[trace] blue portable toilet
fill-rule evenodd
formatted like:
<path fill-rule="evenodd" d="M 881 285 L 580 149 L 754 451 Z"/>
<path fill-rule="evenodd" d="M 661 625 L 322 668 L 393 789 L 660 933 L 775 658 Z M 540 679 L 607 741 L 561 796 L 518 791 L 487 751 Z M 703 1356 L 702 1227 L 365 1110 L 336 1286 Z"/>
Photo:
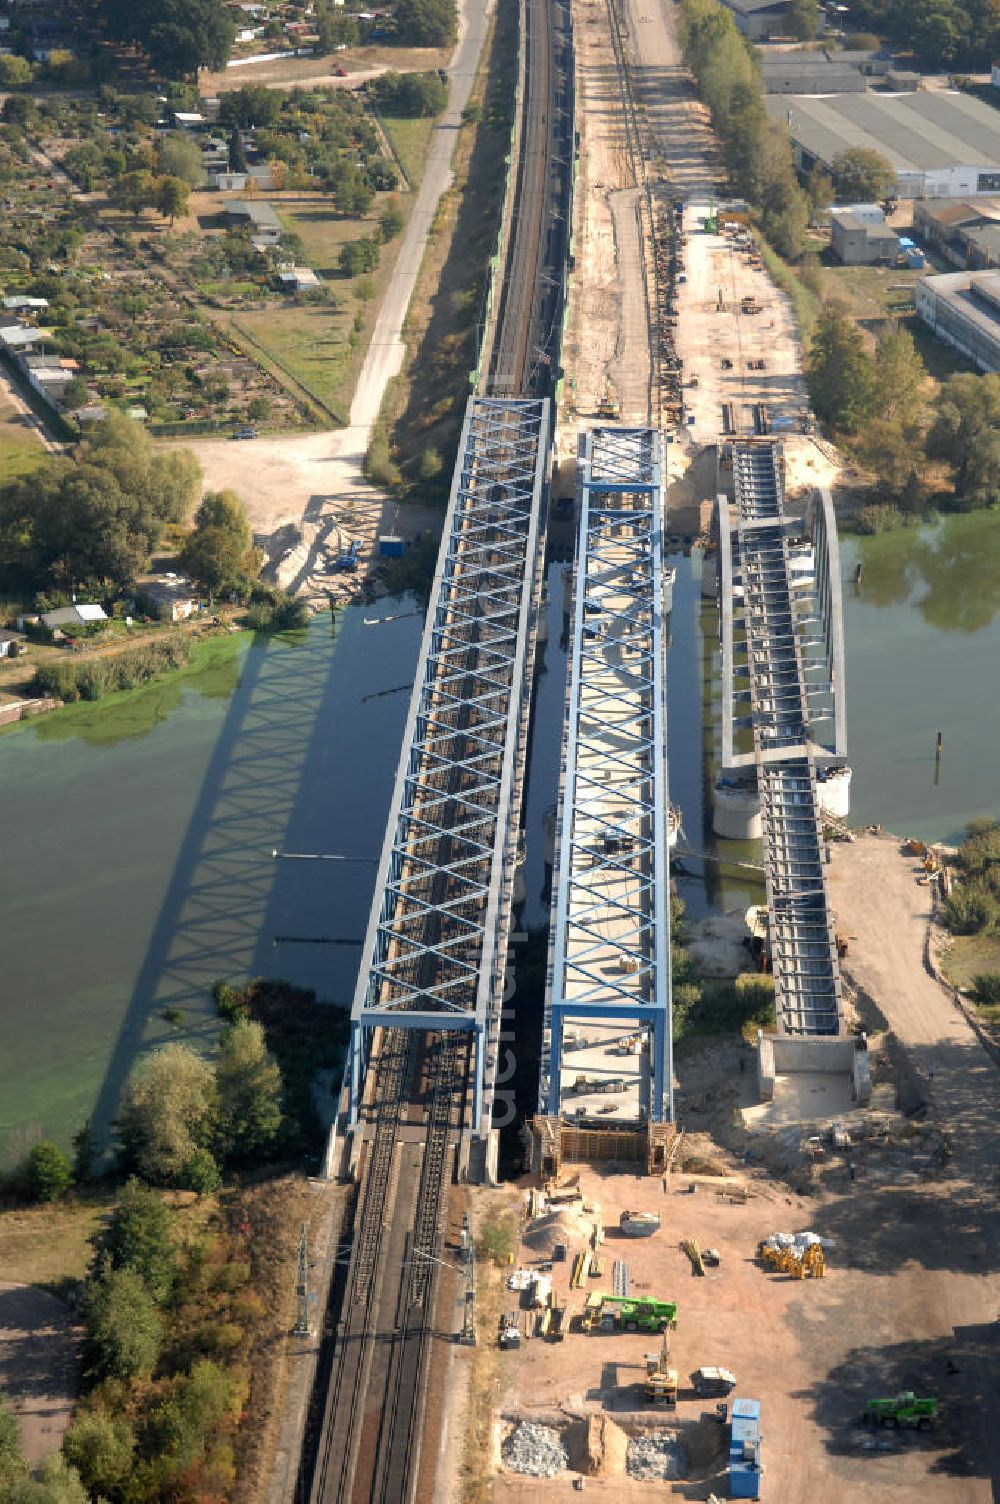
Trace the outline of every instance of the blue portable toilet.
<path fill-rule="evenodd" d="M 756 1500 L 760 1498 L 761 1460 L 760 1401 L 748 1399 L 737 1399 L 731 1406 L 730 1456 L 729 1470 L 730 1480 L 730 1497 Z"/>

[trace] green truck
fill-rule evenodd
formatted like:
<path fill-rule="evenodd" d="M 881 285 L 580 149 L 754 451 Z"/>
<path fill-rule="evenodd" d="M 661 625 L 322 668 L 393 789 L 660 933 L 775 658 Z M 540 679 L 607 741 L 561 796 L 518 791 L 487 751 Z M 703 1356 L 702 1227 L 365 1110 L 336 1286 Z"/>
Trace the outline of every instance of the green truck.
<path fill-rule="evenodd" d="M 583 1315 L 582 1328 L 585 1332 L 620 1330 L 628 1332 L 663 1332 L 676 1326 L 677 1306 L 675 1302 L 666 1302 L 650 1298 L 623 1299 L 594 1292 L 588 1297 Z"/>
<path fill-rule="evenodd" d="M 906 1391 L 889 1398 L 870 1399 L 866 1402 L 862 1418 L 865 1424 L 912 1428 L 924 1431 L 930 1430 L 936 1422 L 939 1402 L 936 1398 L 917 1398 L 912 1391 Z"/>

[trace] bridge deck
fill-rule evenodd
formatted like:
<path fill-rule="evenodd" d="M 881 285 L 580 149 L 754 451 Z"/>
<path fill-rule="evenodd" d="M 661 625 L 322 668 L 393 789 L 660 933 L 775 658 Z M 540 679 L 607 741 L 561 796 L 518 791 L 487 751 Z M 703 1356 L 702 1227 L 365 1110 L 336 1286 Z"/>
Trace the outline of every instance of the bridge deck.
<path fill-rule="evenodd" d="M 600 428 L 585 437 L 581 473 L 581 508 L 561 812 L 558 828 L 550 966 L 541 1085 L 542 1111 L 615 1124 L 670 1116 L 670 1035 L 668 801 L 665 749 L 665 673 L 663 619 L 663 503 L 659 436 L 654 430 Z"/>
<path fill-rule="evenodd" d="M 734 445 L 733 461 L 737 517 L 737 556 L 742 593 L 754 743 L 761 808 L 778 1028 L 787 1035 L 838 1034 L 842 1026 L 840 975 L 826 887 L 811 738 L 807 680 L 785 524 L 782 477 L 774 444 Z"/>

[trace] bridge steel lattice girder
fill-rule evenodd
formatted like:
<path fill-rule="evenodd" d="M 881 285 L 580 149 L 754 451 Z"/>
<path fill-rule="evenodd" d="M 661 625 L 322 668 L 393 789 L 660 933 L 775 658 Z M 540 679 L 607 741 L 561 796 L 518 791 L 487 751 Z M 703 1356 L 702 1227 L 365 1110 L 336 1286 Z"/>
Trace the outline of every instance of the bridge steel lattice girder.
<path fill-rule="evenodd" d="M 473 397 L 468 404 L 437 563 L 353 1007 L 348 1072 L 350 1122 L 356 1122 L 372 1039 L 375 1029 L 460 1030 L 474 1035 L 472 1124 L 477 1132 L 489 1125 L 487 1058 L 491 1034 L 498 1033 L 519 817 L 520 759 L 530 678 L 540 532 L 549 441 L 549 403 L 543 400 Z"/>
<path fill-rule="evenodd" d="M 553 886 L 553 916 L 545 1019 L 547 1040 L 540 1089 L 540 1111 L 556 1116 L 561 1110 L 560 1071 L 565 1020 L 629 1020 L 650 1031 L 650 1096 L 641 1108 L 654 1123 L 673 1118 L 669 909 L 668 793 L 666 747 L 663 521 L 664 500 L 659 435 L 654 430 L 604 427 L 591 431 L 582 442 L 579 476 L 580 511 L 563 779 Z"/>

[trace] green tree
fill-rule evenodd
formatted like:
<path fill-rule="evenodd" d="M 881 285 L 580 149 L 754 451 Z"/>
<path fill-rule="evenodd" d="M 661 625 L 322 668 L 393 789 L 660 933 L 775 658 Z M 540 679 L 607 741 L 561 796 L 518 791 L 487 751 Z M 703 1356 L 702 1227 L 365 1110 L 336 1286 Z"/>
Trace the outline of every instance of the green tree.
<path fill-rule="evenodd" d="M 262 1026 L 256 1020 L 240 1019 L 222 1036 L 216 1074 L 218 1084 L 220 1136 L 227 1158 L 253 1162 L 265 1155 L 274 1143 L 281 1126 L 282 1077 L 279 1067 L 267 1049 Z"/>
<path fill-rule="evenodd" d="M 236 29 L 235 22 L 223 0 L 171 0 L 168 6 L 160 0 L 98 0 L 98 11 L 110 36 L 116 40 L 137 45 L 146 52 L 153 68 L 165 77 L 176 79 L 191 77 L 201 68 L 221 69 L 227 60 Z"/>
<path fill-rule="evenodd" d="M 111 1496 L 119 1493 L 131 1475 L 136 1446 L 136 1436 L 127 1421 L 100 1411 L 77 1414 L 64 1439 L 63 1450 L 68 1461 L 78 1472 L 85 1486 L 92 1494 Z"/>
<path fill-rule="evenodd" d="M 338 268 L 347 277 L 355 277 L 377 269 L 380 257 L 379 241 L 373 237 L 362 237 L 356 240 L 345 242 L 341 247 L 338 259 Z"/>
<path fill-rule="evenodd" d="M 395 202 L 390 202 L 383 210 L 379 217 L 379 230 L 383 242 L 388 242 L 396 238 L 401 234 L 405 224 L 405 219 L 399 207 Z"/>
<path fill-rule="evenodd" d="M 123 1162 L 154 1183 L 174 1184 L 182 1175 L 197 1150 L 209 1146 L 215 1133 L 217 1096 L 214 1072 L 208 1062 L 187 1046 L 169 1042 L 140 1061 L 126 1083 L 117 1128 Z"/>
<path fill-rule="evenodd" d="M 179 1182 L 182 1188 L 193 1191 L 200 1196 L 213 1194 L 222 1184 L 221 1175 L 215 1158 L 209 1150 L 202 1148 L 195 1152 L 183 1171 Z"/>
<path fill-rule="evenodd" d="M 974 508 L 995 505 L 1000 499 L 1000 374 L 978 375 L 962 373 L 949 377 L 940 389 L 935 416 L 928 435 L 928 454 L 945 460 L 952 466 L 958 499 L 967 507 Z"/>
<path fill-rule="evenodd" d="M 187 183 L 179 177 L 171 176 L 163 176 L 156 181 L 156 191 L 155 204 L 159 213 L 170 220 L 172 226 L 177 215 L 185 215 L 188 209 L 190 194 L 190 189 Z"/>
<path fill-rule="evenodd" d="M 920 419 L 924 406 L 924 392 L 927 381 L 927 371 L 911 334 L 906 329 L 895 329 L 879 338 L 875 356 L 875 408 L 883 418 L 896 419 L 908 429 Z"/>
<path fill-rule="evenodd" d="M 225 127 L 245 129 L 262 128 L 273 125 L 279 120 L 285 95 L 283 91 L 270 89 L 264 85 L 249 85 L 224 93 L 220 101 L 219 123 Z"/>
<path fill-rule="evenodd" d="M 27 1177 L 29 1191 L 34 1200 L 45 1202 L 59 1200 L 66 1194 L 73 1181 L 72 1165 L 58 1144 L 45 1140 L 34 1145 L 29 1154 Z"/>
<path fill-rule="evenodd" d="M 859 459 L 876 477 L 874 489 L 879 500 L 911 512 L 921 510 L 926 503 L 926 489 L 921 476 L 922 449 L 918 437 L 898 416 L 877 416 L 871 418 L 860 431 L 856 447 Z"/>
<path fill-rule="evenodd" d="M 457 38 L 457 15 L 454 0 L 397 0 L 394 10 L 397 40 L 404 45 L 436 47 L 450 46 Z"/>
<path fill-rule="evenodd" d="M 843 307 L 834 303 L 827 303 L 820 313 L 806 360 L 807 383 L 814 411 L 822 421 L 848 432 L 854 432 L 872 410 L 875 398 L 875 374 L 873 364 L 866 351 L 863 336 Z"/>
<path fill-rule="evenodd" d="M 196 528 L 221 528 L 230 534 L 236 547 L 243 553 L 249 552 L 252 542 L 252 534 L 246 510 L 236 493 L 230 489 L 206 493 L 195 515 Z"/>
<path fill-rule="evenodd" d="M 876 150 L 862 147 L 848 148 L 834 157 L 831 166 L 838 202 L 845 204 L 876 202 L 889 197 L 896 189 L 896 171 L 891 162 Z"/>
<path fill-rule="evenodd" d="M 108 200 L 111 206 L 124 213 L 131 213 L 137 218 L 143 209 L 151 207 L 156 203 L 157 193 L 156 183 L 151 172 L 143 169 L 126 172 L 113 183 L 108 193 Z"/>
<path fill-rule="evenodd" d="M 185 541 L 180 558 L 184 568 L 207 592 L 211 601 L 218 596 L 238 591 L 245 576 L 245 555 L 235 546 L 232 534 L 220 527 L 197 528 Z"/>
<path fill-rule="evenodd" d="M 94 1240 L 96 1269 L 128 1269 L 140 1276 L 155 1301 L 160 1305 L 169 1298 L 177 1278 L 177 1256 L 172 1234 L 172 1218 L 159 1193 L 130 1176 L 106 1226 Z"/>
<path fill-rule="evenodd" d="M 819 31 L 821 14 L 818 0 L 792 0 L 787 12 L 787 26 L 789 34 L 799 40 L 807 41 L 815 39 Z"/>
<path fill-rule="evenodd" d="M 447 86 L 436 72 L 413 73 L 403 74 L 390 71 L 373 80 L 369 87 L 372 95 L 381 109 L 388 113 L 406 117 L 432 117 L 441 113 L 447 105 Z"/>
<path fill-rule="evenodd" d="M 358 45 L 360 38 L 358 23 L 353 17 L 345 13 L 342 7 L 336 7 L 328 0 L 319 0 L 315 8 L 315 23 L 319 41 L 319 51 L 324 54 L 328 54 L 340 48 L 352 48 Z"/>
<path fill-rule="evenodd" d="M 72 1467 L 61 1453 L 55 1452 L 45 1458 L 30 1477 L 15 1485 L 11 1492 L 3 1494 L 4 1504 L 90 1504 L 89 1495 L 76 1469 Z"/>
<path fill-rule="evenodd" d="M 202 183 L 205 175 L 202 153 L 196 141 L 182 132 L 174 132 L 163 137 L 158 148 L 158 163 L 161 174 L 180 179 L 193 189 Z"/>
<path fill-rule="evenodd" d="M 89 1377 L 96 1381 L 110 1378 L 125 1381 L 149 1377 L 155 1367 L 163 1343 L 164 1327 L 157 1306 L 140 1275 L 131 1269 L 116 1269 L 87 1284 L 83 1304 L 83 1311 L 87 1332 L 85 1344 L 85 1368 Z"/>
<path fill-rule="evenodd" d="M 16 1416 L 5 1397 L 0 1393 L 0 1498 L 8 1497 L 5 1490 L 12 1490 L 15 1484 L 27 1475 L 27 1465 L 23 1456 L 19 1424 Z"/>
<path fill-rule="evenodd" d="M 0 56 L 0 87 L 22 87 L 32 82 L 34 71 L 30 62 L 25 58 L 16 54 Z"/>

